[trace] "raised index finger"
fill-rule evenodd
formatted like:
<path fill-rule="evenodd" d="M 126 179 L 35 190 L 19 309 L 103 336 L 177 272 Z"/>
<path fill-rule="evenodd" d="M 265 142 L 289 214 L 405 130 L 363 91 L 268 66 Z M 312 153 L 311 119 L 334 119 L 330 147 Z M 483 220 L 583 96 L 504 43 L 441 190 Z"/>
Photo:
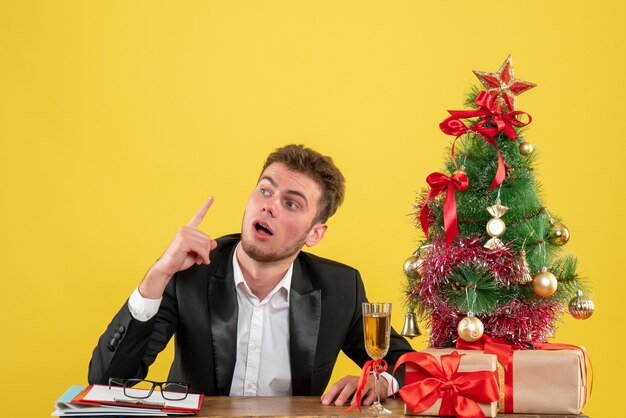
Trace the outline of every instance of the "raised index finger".
<path fill-rule="evenodd" d="M 192 218 L 187 225 L 188 227 L 198 228 L 202 221 L 208 210 L 211 206 L 214 200 L 214 196 L 210 196 Z"/>

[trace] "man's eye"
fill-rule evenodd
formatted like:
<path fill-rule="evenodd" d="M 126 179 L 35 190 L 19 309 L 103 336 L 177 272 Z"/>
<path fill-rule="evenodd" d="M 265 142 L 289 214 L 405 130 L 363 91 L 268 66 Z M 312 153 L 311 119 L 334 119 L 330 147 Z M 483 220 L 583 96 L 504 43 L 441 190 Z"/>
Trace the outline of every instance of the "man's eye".
<path fill-rule="evenodd" d="M 270 194 L 269 190 L 268 190 L 264 188 L 260 188 L 260 194 L 263 196 L 269 196 Z"/>
<path fill-rule="evenodd" d="M 299 205 L 295 202 L 291 201 L 287 201 L 286 204 L 287 207 L 291 209 L 298 209 L 299 207 Z"/>

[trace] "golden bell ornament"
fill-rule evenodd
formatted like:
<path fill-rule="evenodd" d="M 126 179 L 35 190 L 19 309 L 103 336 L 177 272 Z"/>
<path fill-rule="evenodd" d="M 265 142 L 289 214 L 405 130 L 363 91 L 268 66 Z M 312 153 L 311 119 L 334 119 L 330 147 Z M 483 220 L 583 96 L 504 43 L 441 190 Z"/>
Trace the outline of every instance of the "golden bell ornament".
<path fill-rule="evenodd" d="M 577 296 L 571 299 L 568 305 L 568 309 L 571 315 L 576 319 L 582 320 L 587 319 L 594 313 L 594 304 L 592 300 L 588 297 L 584 296 L 581 290 L 578 289 Z"/>
<path fill-rule="evenodd" d="M 552 225 L 550 241 L 558 245 L 563 245 L 567 243 L 570 237 L 570 233 L 567 227 L 560 223 L 556 223 Z"/>
<path fill-rule="evenodd" d="M 421 269 L 423 260 L 414 254 L 406 259 L 403 265 L 403 270 L 406 276 L 411 279 L 415 279 L 420 276 Z"/>
<path fill-rule="evenodd" d="M 519 150 L 522 155 L 527 156 L 533 153 L 534 149 L 534 147 L 531 143 L 524 141 L 522 141 L 519 146 Z"/>
<path fill-rule="evenodd" d="M 473 316 L 469 316 L 462 319 L 457 326 L 457 330 L 459 337 L 465 341 L 469 342 L 473 342 L 479 340 L 482 336 L 484 332 L 484 327 L 482 322 L 477 318 Z"/>
<path fill-rule="evenodd" d="M 416 321 L 416 317 L 414 312 L 407 312 L 405 315 L 405 320 L 403 328 L 401 332 L 401 335 L 412 339 L 413 338 L 421 335 L 421 332 Z"/>
<path fill-rule="evenodd" d="M 558 283 L 556 278 L 553 273 L 548 272 L 546 267 L 543 267 L 540 273 L 536 274 L 533 279 L 532 284 L 532 288 L 535 294 L 541 297 L 548 297 L 555 293 L 557 289 Z"/>

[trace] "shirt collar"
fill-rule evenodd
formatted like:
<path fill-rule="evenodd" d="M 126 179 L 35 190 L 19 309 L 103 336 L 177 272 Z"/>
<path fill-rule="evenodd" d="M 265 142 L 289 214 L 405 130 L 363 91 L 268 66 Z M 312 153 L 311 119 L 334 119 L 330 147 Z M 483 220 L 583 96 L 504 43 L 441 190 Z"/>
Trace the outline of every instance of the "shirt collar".
<path fill-rule="evenodd" d="M 238 248 L 241 244 L 241 240 L 237 245 L 233 254 L 233 261 L 232 259 L 234 279 L 236 288 L 244 291 L 249 297 L 251 296 L 256 298 L 251 291 L 245 281 L 241 268 L 237 259 L 237 252 Z M 292 262 L 287 271 L 283 277 L 272 290 L 264 300 L 270 300 L 274 294 L 283 289 L 285 290 L 279 293 L 285 296 L 283 300 L 288 301 L 290 292 L 293 270 L 293 264 Z"/>

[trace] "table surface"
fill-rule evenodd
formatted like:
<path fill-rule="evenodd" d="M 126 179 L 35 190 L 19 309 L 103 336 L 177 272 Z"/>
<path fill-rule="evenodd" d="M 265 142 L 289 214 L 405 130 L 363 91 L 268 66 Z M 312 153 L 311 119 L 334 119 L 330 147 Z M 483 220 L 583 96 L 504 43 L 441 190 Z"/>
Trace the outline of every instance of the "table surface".
<path fill-rule="evenodd" d="M 205 397 L 198 417 L 278 417 L 285 418 L 290 417 L 307 418 L 363 416 L 356 408 L 349 412 L 343 412 L 346 407 L 328 406 L 321 405 L 319 397 Z M 498 414 L 498 417 L 525 418 L 589 418 L 584 415 L 554 415 Z M 391 417 L 404 416 L 404 405 L 401 401 L 393 400 L 387 400 L 384 404 L 386 408 L 392 411 Z"/>

